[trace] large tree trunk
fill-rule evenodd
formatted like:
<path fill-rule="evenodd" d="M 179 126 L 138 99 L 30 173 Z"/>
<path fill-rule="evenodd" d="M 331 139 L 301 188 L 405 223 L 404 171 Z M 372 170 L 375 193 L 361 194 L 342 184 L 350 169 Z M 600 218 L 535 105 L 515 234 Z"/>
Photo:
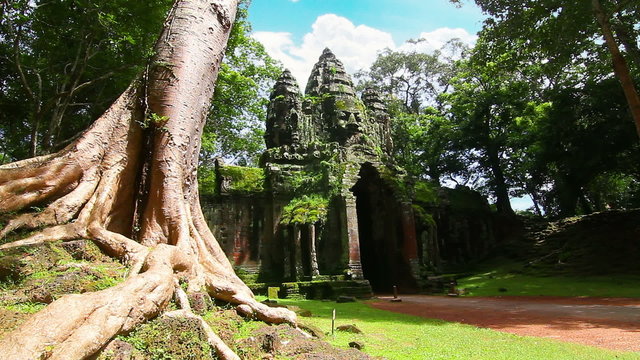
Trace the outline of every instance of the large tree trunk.
<path fill-rule="evenodd" d="M 148 68 L 82 136 L 58 153 L 22 161 L 0 167 L 0 212 L 20 211 L 36 204 L 45 207 L 43 212 L 17 215 L 0 232 L 0 238 L 19 228 L 43 228 L 27 238 L 2 245 L 0 249 L 60 240 L 90 238 L 107 253 L 121 259 L 132 267 L 129 278 L 122 284 L 99 292 L 65 296 L 50 305 L 0 341 L 0 359 L 81 359 L 93 354 L 115 335 L 129 331 L 138 324 L 161 313 L 176 290 L 178 277 L 188 280 L 188 291 L 206 290 L 216 298 L 237 304 L 240 312 L 266 321 L 296 323 L 295 314 L 285 309 L 270 308 L 256 301 L 251 292 L 237 276 L 206 224 L 199 204 L 196 172 L 202 132 L 217 73 L 235 14 L 238 0 L 179 0 L 171 11 L 156 47 L 156 55 Z M 217 346 L 218 354 L 223 358 L 235 358 L 222 346 Z"/>
<path fill-rule="evenodd" d="M 638 135 L 640 138 L 640 97 L 636 89 L 626 61 L 622 55 L 617 44 L 611 28 L 609 18 L 599 0 L 592 0 L 592 4 L 595 16 L 602 30 L 604 39 L 612 57 L 614 72 L 620 81 L 632 115 L 635 123 Z"/>
<path fill-rule="evenodd" d="M 509 195 L 509 189 L 506 182 L 505 176 L 500 163 L 500 157 L 498 151 L 494 145 L 489 145 L 487 151 L 488 162 L 493 175 L 493 183 L 494 193 L 496 197 L 496 207 L 499 214 L 510 216 L 514 216 L 515 213 L 511 206 Z"/>

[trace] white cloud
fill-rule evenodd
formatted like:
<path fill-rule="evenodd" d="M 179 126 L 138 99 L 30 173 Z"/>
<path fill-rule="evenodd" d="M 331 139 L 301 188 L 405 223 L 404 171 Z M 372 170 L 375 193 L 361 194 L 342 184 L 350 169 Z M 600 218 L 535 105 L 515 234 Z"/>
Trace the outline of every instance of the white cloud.
<path fill-rule="evenodd" d="M 468 33 L 465 29 L 459 28 L 448 28 L 439 28 L 430 32 L 422 32 L 416 39 L 424 40 L 416 43 L 406 43 L 399 47 L 399 50 L 404 51 L 412 51 L 428 53 L 441 49 L 448 41 L 455 38 L 459 39 L 462 43 L 473 46 L 477 40 L 477 35 Z"/>
<path fill-rule="evenodd" d="M 380 51 L 386 48 L 409 51 L 413 50 L 428 52 L 441 48 L 447 41 L 453 38 L 460 38 L 464 43 L 473 44 L 477 37 L 462 29 L 441 28 L 430 32 L 423 32 L 418 37 L 426 40 L 414 45 L 408 43 L 398 47 L 389 33 L 364 25 L 354 25 L 349 19 L 333 14 L 326 14 L 318 17 L 312 27 L 312 31 L 304 35 L 301 44 L 295 44 L 292 33 L 280 32 L 257 32 L 253 34 L 254 38 L 263 43 L 267 52 L 274 58 L 282 62 L 285 67 L 289 69 L 301 85 L 303 91 L 313 66 L 317 61 L 324 48 L 328 47 L 344 64 L 347 72 L 352 75 L 360 69 L 367 69 L 373 62 Z"/>

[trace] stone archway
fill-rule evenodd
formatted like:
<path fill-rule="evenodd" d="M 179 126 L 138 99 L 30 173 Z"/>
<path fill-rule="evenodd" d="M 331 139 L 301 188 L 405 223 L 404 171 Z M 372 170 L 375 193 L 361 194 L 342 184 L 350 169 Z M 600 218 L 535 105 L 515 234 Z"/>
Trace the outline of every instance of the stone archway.
<path fill-rule="evenodd" d="M 405 255 L 404 248 L 406 237 L 403 216 L 405 216 L 402 205 L 394 196 L 392 191 L 383 181 L 377 169 L 368 162 L 361 166 L 359 173 L 359 179 L 351 189 L 356 199 L 356 206 L 361 264 L 364 278 L 370 281 L 373 291 L 389 293 L 396 284 L 402 291 L 413 291 L 417 288 L 415 279 Z"/>

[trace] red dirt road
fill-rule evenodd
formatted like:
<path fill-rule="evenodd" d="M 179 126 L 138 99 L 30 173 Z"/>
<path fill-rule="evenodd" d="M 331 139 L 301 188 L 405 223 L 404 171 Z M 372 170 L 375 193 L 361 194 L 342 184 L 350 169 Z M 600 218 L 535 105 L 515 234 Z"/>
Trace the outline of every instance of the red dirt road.
<path fill-rule="evenodd" d="M 394 303 L 388 301 L 391 297 L 381 296 L 379 301 L 372 302 L 371 306 L 380 309 L 423 317 L 463 323 L 520 335 L 543 337 L 621 351 L 640 351 L 640 299 L 577 298 L 530 297 L 455 298 L 451 297 L 414 295 L 402 295 L 402 302 Z"/>

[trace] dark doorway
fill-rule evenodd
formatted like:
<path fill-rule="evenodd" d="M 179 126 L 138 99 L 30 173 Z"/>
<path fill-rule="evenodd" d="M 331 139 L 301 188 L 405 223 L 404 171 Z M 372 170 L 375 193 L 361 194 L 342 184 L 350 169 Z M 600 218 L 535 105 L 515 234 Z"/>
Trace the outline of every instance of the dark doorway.
<path fill-rule="evenodd" d="M 392 291 L 394 285 L 399 286 L 403 291 L 414 290 L 416 282 L 402 256 L 403 235 L 402 230 L 402 215 L 399 204 L 389 187 L 383 182 L 375 168 L 367 163 L 362 166 L 359 174 L 360 178 L 356 185 L 351 189 L 356 197 L 356 201 L 361 261 L 365 279 L 369 280 L 374 291 L 388 293 Z"/>

